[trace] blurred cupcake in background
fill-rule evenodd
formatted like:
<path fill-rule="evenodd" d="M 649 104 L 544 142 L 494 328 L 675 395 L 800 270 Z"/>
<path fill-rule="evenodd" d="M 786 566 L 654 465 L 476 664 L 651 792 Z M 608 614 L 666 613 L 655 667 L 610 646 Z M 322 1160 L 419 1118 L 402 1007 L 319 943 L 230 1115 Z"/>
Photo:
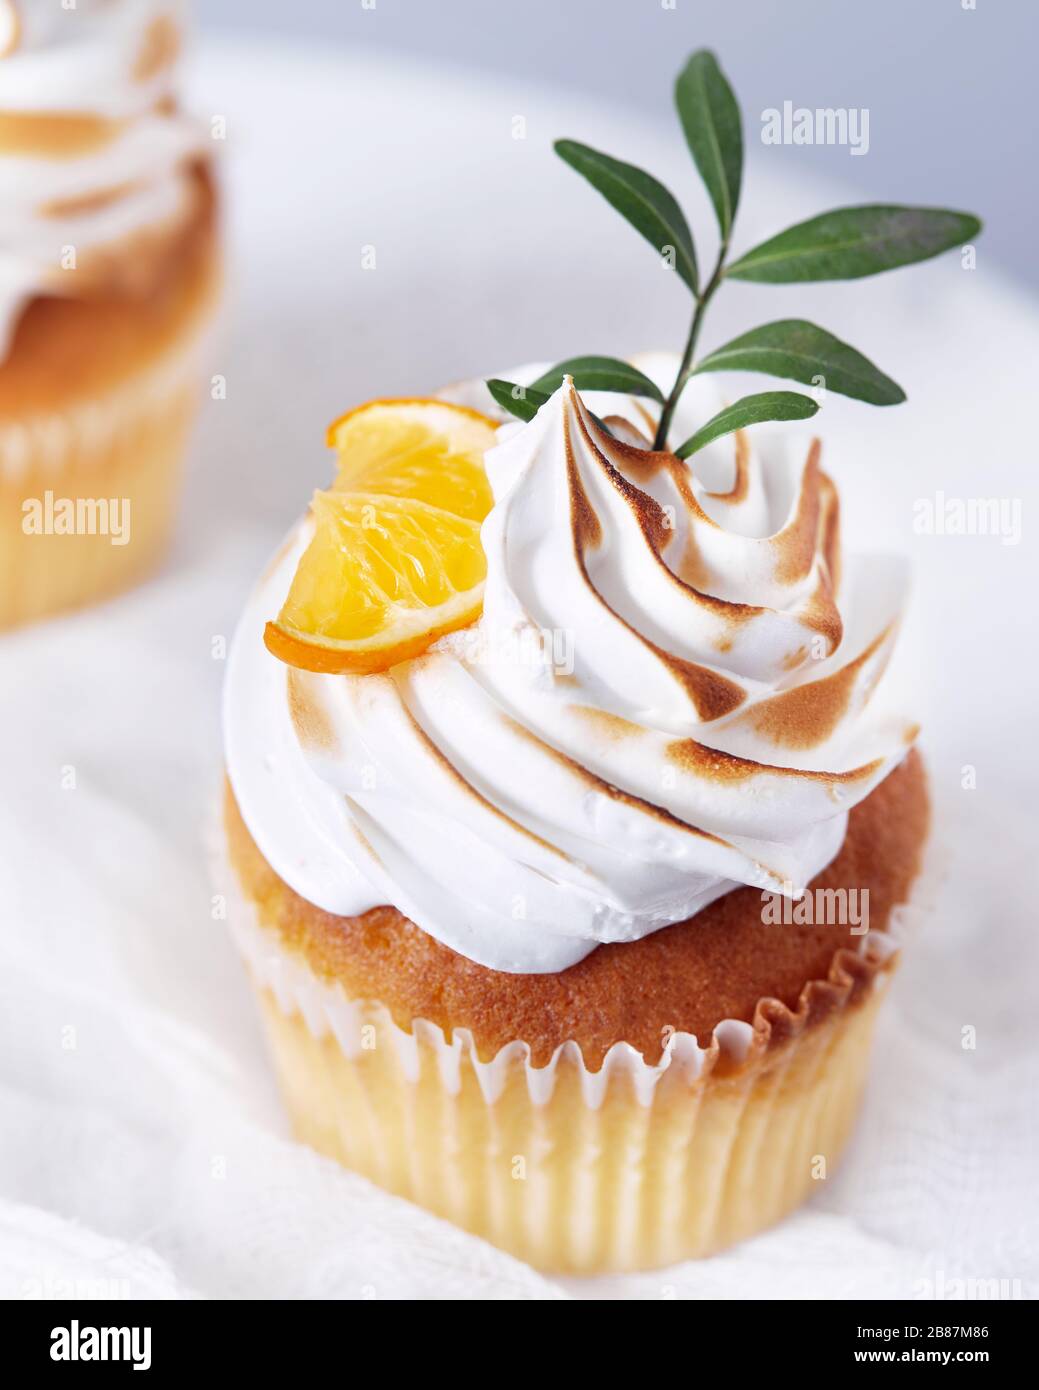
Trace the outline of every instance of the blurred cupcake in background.
<path fill-rule="evenodd" d="M 159 0 L 79 0 L 74 9 L 46 0 L 0 0 L 0 628 L 110 595 L 140 578 L 160 557 L 169 533 L 182 454 L 202 383 L 202 348 L 215 306 L 220 278 L 208 130 L 180 112 L 175 88 L 183 34 L 181 5 Z"/>

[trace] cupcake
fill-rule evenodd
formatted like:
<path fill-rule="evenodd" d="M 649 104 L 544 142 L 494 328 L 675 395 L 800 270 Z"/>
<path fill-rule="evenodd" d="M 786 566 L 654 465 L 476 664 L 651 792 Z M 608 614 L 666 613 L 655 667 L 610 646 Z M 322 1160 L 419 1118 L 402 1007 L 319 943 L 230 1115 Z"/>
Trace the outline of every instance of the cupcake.
<path fill-rule="evenodd" d="M 151 0 L 81 0 L 73 7 L 27 0 L 5 0 L 0 6 L 0 605 L 0 628 L 110 595 L 141 577 L 161 555 L 170 530 L 181 458 L 202 385 L 201 349 L 217 296 L 219 274 L 208 132 L 179 112 L 175 77 L 181 41 L 179 4 Z"/>
<path fill-rule="evenodd" d="M 907 584 L 898 558 L 842 556 L 838 497 L 817 437 L 797 432 L 830 390 L 882 408 L 906 399 L 900 386 L 832 332 L 799 318 L 766 323 L 706 352 L 698 345 L 706 311 L 724 283 L 855 279 L 929 258 L 977 236 L 978 218 L 943 209 L 873 205 L 825 212 L 730 258 L 742 173 L 740 110 L 714 56 L 695 52 L 674 88 L 683 132 L 719 224 L 717 263 L 704 268 L 678 201 L 652 174 L 570 139 L 555 149 L 651 245 L 692 308 L 685 351 L 630 361 L 593 354 L 420 400 L 370 402 L 331 426 L 339 467 L 256 587 L 233 643 L 225 690 L 227 913 L 259 998 L 294 1131 L 316 1149 L 545 1270 L 587 1273 L 651 1268 L 716 1251 L 777 1221 L 831 1176 L 854 1120 L 877 1012 L 891 977 L 928 830 L 928 794 L 913 723 L 875 694 L 895 642 Z M 812 387 L 727 397 L 715 372 L 763 372 Z"/>
<path fill-rule="evenodd" d="M 684 460 L 653 445 L 660 406 L 619 393 L 578 390 L 568 375 L 528 423 L 505 422 L 482 385 L 446 393 L 442 401 L 375 402 L 332 426 L 340 469 L 260 579 L 234 638 L 225 688 L 226 790 L 223 814 L 228 922 L 252 977 L 294 1131 L 313 1148 L 543 1269 L 585 1273 L 654 1267 L 717 1250 L 776 1222 L 831 1174 L 854 1120 L 875 1018 L 897 958 L 896 924 L 919 869 L 929 819 L 925 780 L 912 723 L 872 699 L 896 638 L 907 575 L 897 559 L 841 557 L 838 499 L 817 439 L 765 428 L 728 434 Z M 720 405 L 710 380 L 696 378 L 680 396 L 668 438 L 694 433 Z M 661 355 L 638 365 L 666 393 L 679 360 Z"/>

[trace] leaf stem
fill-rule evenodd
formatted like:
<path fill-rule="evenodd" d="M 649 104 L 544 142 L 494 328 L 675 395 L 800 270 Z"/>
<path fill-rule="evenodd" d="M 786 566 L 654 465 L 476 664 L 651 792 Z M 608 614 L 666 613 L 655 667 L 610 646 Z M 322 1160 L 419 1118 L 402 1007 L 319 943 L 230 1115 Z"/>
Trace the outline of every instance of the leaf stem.
<path fill-rule="evenodd" d="M 725 259 L 728 252 L 729 240 L 727 236 L 721 243 L 717 261 L 711 276 L 703 290 L 696 298 L 696 304 L 685 349 L 673 387 L 664 405 L 652 446 L 655 451 L 666 448 L 666 442 L 673 415 L 681 395 L 693 371 L 694 355 L 704 314 L 722 278 Z"/>

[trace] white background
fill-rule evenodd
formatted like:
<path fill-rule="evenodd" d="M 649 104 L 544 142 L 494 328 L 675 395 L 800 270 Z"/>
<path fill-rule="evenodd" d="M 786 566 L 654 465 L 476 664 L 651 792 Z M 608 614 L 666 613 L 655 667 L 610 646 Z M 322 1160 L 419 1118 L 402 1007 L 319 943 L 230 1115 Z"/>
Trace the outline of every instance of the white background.
<path fill-rule="evenodd" d="M 846 1162 L 805 1209 L 778 1229 L 718 1259 L 636 1279 L 556 1286 L 289 1142 L 243 974 L 211 906 L 205 839 L 220 775 L 218 703 L 223 663 L 215 657 L 264 558 L 329 468 L 322 433 L 330 418 L 369 396 L 427 392 L 448 381 L 530 359 L 679 345 L 687 310 L 680 284 L 548 149 L 565 132 L 652 167 L 683 195 L 707 261 L 712 223 L 679 134 L 515 78 L 453 78 L 401 61 L 209 44 L 195 72 L 195 108 L 225 116 L 231 282 L 225 335 L 213 368 L 227 378 L 227 400 L 206 403 L 173 556 L 153 581 L 120 601 L 0 639 L 0 1199 L 0 1292 L 21 1296 L 77 1291 L 210 1296 L 660 1296 L 910 1297 L 957 1278 L 1004 1279 L 1026 1294 L 1039 1282 L 1036 1224 L 1035 854 L 1035 449 L 1026 406 L 1034 397 L 1037 310 L 993 270 L 982 238 L 974 272 L 955 255 L 863 283 L 791 289 L 732 285 L 710 313 L 705 347 L 769 317 L 809 316 L 861 348 L 908 389 L 909 403 L 890 411 L 829 399 L 819 417 L 826 463 L 841 487 L 847 543 L 910 552 L 918 583 L 893 674 L 898 693 L 924 723 L 946 882 L 914 934 L 882 1024 L 864 1113 Z M 751 148 L 736 249 L 842 198 L 777 164 Z M 914 534 L 914 501 L 936 494 L 1022 499 L 1023 540 Z M 682 55 L 670 46 L 658 58 L 668 78 Z M 514 114 L 527 116 L 527 140 L 511 139 Z M 376 271 L 360 269 L 364 245 L 376 247 Z M 965 766 L 976 769 L 976 790 L 963 790 Z"/>
<path fill-rule="evenodd" d="M 987 221 L 986 252 L 1015 275 L 1039 290 L 1034 231 L 1039 194 L 1033 171 L 1039 120 L 1034 94 L 1035 53 L 1039 45 L 1039 7 L 1031 0 L 436 0 L 236 0 L 204 0 L 195 7 L 204 32 L 276 35 L 280 44 L 316 43 L 368 60 L 407 55 L 434 64 L 448 84 L 477 71 L 515 83 L 536 83 L 603 101 L 661 125 L 670 119 L 673 70 L 688 51 L 700 46 L 716 49 L 740 96 L 750 139 L 759 138 L 762 111 L 790 100 L 794 106 L 869 109 L 870 141 L 868 157 L 850 157 L 847 149 L 823 146 L 779 147 L 768 156 L 787 177 L 805 173 L 848 180 L 858 201 L 909 202 L 983 210 Z"/>

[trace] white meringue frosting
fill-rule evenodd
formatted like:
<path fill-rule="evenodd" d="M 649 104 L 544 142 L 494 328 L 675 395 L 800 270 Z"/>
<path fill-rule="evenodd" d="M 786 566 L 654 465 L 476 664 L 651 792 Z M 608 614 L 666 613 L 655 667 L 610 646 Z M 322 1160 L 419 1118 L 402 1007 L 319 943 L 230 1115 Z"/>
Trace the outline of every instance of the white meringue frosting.
<path fill-rule="evenodd" d="M 174 228 L 193 211 L 190 166 L 209 142 L 202 126 L 179 113 L 175 100 L 182 8 L 178 0 L 79 0 L 70 8 L 55 0 L 0 0 L 0 357 L 6 351 L 22 308 L 37 293 L 77 296 L 92 287 L 91 269 L 103 256 L 112 265 L 134 236 Z"/>
<path fill-rule="evenodd" d="M 273 868 L 298 894 L 331 913 L 350 916 L 387 902 L 452 949 L 494 970 L 527 973 L 562 971 L 603 942 L 633 940 L 689 916 L 741 883 L 795 895 L 839 852 L 849 811 L 905 756 L 916 727 L 866 708 L 894 641 L 906 580 L 904 565 L 884 556 L 840 566 L 837 491 L 820 466 L 820 446 L 789 426 L 721 439 L 685 463 L 647 449 L 654 422 L 643 404 L 627 397 L 577 392 L 566 382 L 529 425 L 506 424 L 485 461 L 496 501 L 481 531 L 488 568 L 481 622 L 381 676 L 318 675 L 286 668 L 262 646 L 263 625 L 280 607 L 309 531 L 303 522 L 253 593 L 233 644 L 224 694 L 228 774 L 246 825 Z M 673 443 L 686 437 L 722 404 L 713 385 L 694 378 L 676 414 Z M 677 359 L 661 356 L 638 364 L 666 388 Z M 470 388 L 467 403 L 488 402 Z"/>

